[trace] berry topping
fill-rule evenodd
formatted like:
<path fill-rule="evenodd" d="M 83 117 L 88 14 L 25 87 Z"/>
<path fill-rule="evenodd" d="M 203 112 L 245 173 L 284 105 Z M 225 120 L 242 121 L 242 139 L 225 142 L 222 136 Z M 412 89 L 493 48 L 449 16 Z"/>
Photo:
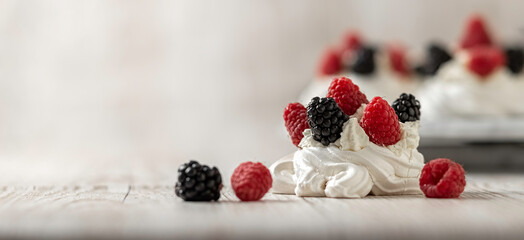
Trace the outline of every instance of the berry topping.
<path fill-rule="evenodd" d="M 234 171 L 231 177 L 231 185 L 236 195 L 240 200 L 245 201 L 256 201 L 261 199 L 268 191 L 272 185 L 272 179 L 270 171 L 262 164 L 258 162 L 257 163 L 251 162 L 244 162 L 237 167 Z"/>
<path fill-rule="evenodd" d="M 178 180 L 175 186 L 175 192 L 177 196 L 187 201 L 217 201 L 220 197 L 220 191 L 222 187 L 222 179 L 220 173 L 216 167 L 211 168 L 206 165 L 201 165 L 196 161 L 192 160 L 181 165 L 178 170 Z"/>
<path fill-rule="evenodd" d="M 300 142 L 303 137 L 304 130 L 309 128 L 307 117 L 307 110 L 302 104 L 298 103 L 290 103 L 284 110 L 283 118 L 285 122 L 285 126 L 291 138 L 294 145 L 298 146 Z"/>
<path fill-rule="evenodd" d="M 465 172 L 461 165 L 445 158 L 439 158 L 426 163 L 421 172 L 420 182 L 419 180 L 420 187 L 424 194 L 429 198 L 457 198 L 464 190 L 466 183 L 465 176 Z"/>
<path fill-rule="evenodd" d="M 503 52 L 497 48 L 487 47 L 476 47 L 468 50 L 469 56 L 469 60 L 467 63 L 467 67 L 474 73 L 481 77 L 485 77 L 492 73 L 496 69 L 501 66 L 505 65 L 505 56 Z"/>
<path fill-rule="evenodd" d="M 368 103 L 366 96 L 360 90 L 358 86 L 354 84 L 350 79 L 343 77 L 333 80 L 328 88 L 328 92 L 327 97 L 333 98 L 344 113 L 350 116 L 354 114 L 360 106 L 364 103 Z"/>
<path fill-rule="evenodd" d="M 361 47 L 362 43 L 360 35 L 356 32 L 348 32 L 345 36 L 343 40 L 343 49 L 346 50 L 355 50 Z"/>
<path fill-rule="evenodd" d="M 394 101 L 392 105 L 392 107 L 398 117 L 399 121 L 403 122 L 420 120 L 420 102 L 411 94 L 402 93 L 399 98 Z"/>
<path fill-rule="evenodd" d="M 464 34 L 460 44 L 463 49 L 468 49 L 473 47 L 484 46 L 491 46 L 493 43 L 485 25 L 483 18 L 480 16 L 473 16 L 468 20 Z"/>
<path fill-rule="evenodd" d="M 344 37 L 341 50 L 342 65 L 346 68 L 347 67 L 349 68 L 356 51 L 361 47 L 362 43 L 361 44 L 361 39 L 359 34 L 355 32 L 350 32 Z"/>
<path fill-rule="evenodd" d="M 367 47 L 360 47 L 356 52 L 356 56 L 353 60 L 351 66 L 350 66 L 352 71 L 357 73 L 366 75 L 371 74 L 375 71 L 375 61 L 374 57 L 375 51 L 373 48 Z"/>
<path fill-rule="evenodd" d="M 401 138 L 401 133 L 400 124 L 394 110 L 385 100 L 380 97 L 374 97 L 366 107 L 362 118 L 360 122 L 361 126 L 369 137 L 370 141 L 378 145 L 385 146 L 397 143 Z"/>
<path fill-rule="evenodd" d="M 349 116 L 344 113 L 339 107 L 333 98 L 323 98 L 315 97 L 310 102 L 307 107 L 307 113 L 309 125 L 311 128 L 313 135 L 313 139 L 321 143 L 325 146 L 328 146 L 329 144 L 334 142 L 341 137 L 342 127 L 344 123 L 349 119 Z"/>
<path fill-rule="evenodd" d="M 428 47 L 427 52 L 426 59 L 424 64 L 416 68 L 416 71 L 420 74 L 425 76 L 428 75 L 435 75 L 438 70 L 442 64 L 452 59 L 451 55 L 450 55 L 444 47 L 437 44 L 432 44 Z"/>
<path fill-rule="evenodd" d="M 329 75 L 336 74 L 341 71 L 341 57 L 339 52 L 333 49 L 327 49 L 324 53 L 321 59 L 319 67 L 319 73 L 322 75 Z"/>
<path fill-rule="evenodd" d="M 393 45 L 388 48 L 388 54 L 390 66 L 393 71 L 404 77 L 406 77 L 410 75 L 410 67 L 408 66 L 408 62 L 407 62 L 405 49 L 401 46 L 397 45 Z"/>
<path fill-rule="evenodd" d="M 524 50 L 520 47 L 515 47 L 511 48 L 507 48 L 505 51 L 506 55 L 506 65 L 511 72 L 515 74 L 519 74 L 522 71 L 524 63 Z"/>

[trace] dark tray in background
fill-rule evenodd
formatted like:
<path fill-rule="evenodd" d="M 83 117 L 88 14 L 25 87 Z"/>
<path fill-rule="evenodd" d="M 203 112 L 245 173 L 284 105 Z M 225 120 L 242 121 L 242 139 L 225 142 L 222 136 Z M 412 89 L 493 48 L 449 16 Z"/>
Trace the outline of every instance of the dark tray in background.
<path fill-rule="evenodd" d="M 418 149 L 424 156 L 426 161 L 437 158 L 441 158 L 444 157 L 460 163 L 469 171 L 494 172 L 524 172 L 524 143 L 512 142 L 472 142 L 468 143 L 452 144 L 430 145 L 421 145 Z"/>
<path fill-rule="evenodd" d="M 514 118 L 504 119 L 501 118 L 497 119 L 462 119 L 439 122 L 421 122 L 419 151 L 425 156 L 426 161 L 436 158 L 443 157 L 449 158 L 462 164 L 469 171 L 474 171 L 497 172 L 503 171 L 508 172 L 524 172 L 524 118 Z"/>

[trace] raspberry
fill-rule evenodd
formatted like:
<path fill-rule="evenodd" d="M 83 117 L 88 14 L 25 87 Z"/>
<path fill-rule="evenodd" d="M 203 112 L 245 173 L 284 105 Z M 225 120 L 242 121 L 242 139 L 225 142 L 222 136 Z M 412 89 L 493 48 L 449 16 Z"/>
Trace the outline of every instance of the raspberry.
<path fill-rule="evenodd" d="M 465 49 L 480 46 L 490 46 L 493 44 L 491 39 L 485 26 L 483 18 L 480 16 L 473 16 L 468 20 L 465 32 L 461 42 L 461 47 Z"/>
<path fill-rule="evenodd" d="M 328 146 L 329 144 L 334 142 L 341 137 L 342 128 L 344 123 L 349 119 L 349 116 L 344 113 L 338 106 L 333 98 L 324 98 L 314 97 L 308 105 L 307 110 L 308 122 L 311 127 L 313 135 L 313 139 L 321 143 L 325 146 Z"/>
<path fill-rule="evenodd" d="M 364 110 L 363 116 L 360 122 L 361 126 L 369 137 L 371 142 L 383 146 L 395 144 L 401 139 L 401 133 L 399 120 L 395 112 L 391 106 L 389 106 L 388 102 L 380 97 L 374 97 Z"/>
<path fill-rule="evenodd" d="M 292 141 L 295 146 L 299 146 L 298 145 L 303 137 L 304 130 L 309 128 L 307 117 L 307 110 L 302 104 L 298 103 L 290 103 L 284 110 L 283 118 L 285 122 L 285 126 L 288 132 L 291 137 Z"/>
<path fill-rule="evenodd" d="M 501 66 L 505 65 L 505 54 L 500 50 L 496 48 L 488 47 L 477 47 L 471 48 L 468 52 L 470 57 L 467 63 L 467 67 L 474 73 L 482 77 L 486 77 L 496 69 Z"/>
<path fill-rule="evenodd" d="M 406 56 L 405 50 L 402 46 L 396 45 L 388 47 L 388 53 L 389 61 L 391 68 L 394 71 L 404 77 L 406 77 L 410 75 L 410 68 L 407 61 Z"/>
<path fill-rule="evenodd" d="M 356 52 L 361 46 L 362 44 L 361 39 L 359 34 L 355 32 L 350 32 L 345 35 L 342 43 L 341 52 L 342 66 L 343 64 L 344 68 L 349 67 L 352 62 Z"/>
<path fill-rule="evenodd" d="M 465 176 L 465 172 L 461 165 L 445 158 L 438 158 L 426 163 L 422 170 L 419 184 L 422 191 L 429 198 L 457 198 L 464 190 L 466 183 Z"/>
<path fill-rule="evenodd" d="M 245 201 L 256 201 L 262 198 L 268 191 L 272 185 L 272 178 L 269 170 L 262 164 L 258 162 L 257 163 L 251 162 L 244 162 L 237 167 L 234 171 L 231 177 L 231 185 L 236 195 L 240 200 Z"/>
<path fill-rule="evenodd" d="M 337 103 L 344 113 L 350 116 L 354 114 L 359 107 L 364 103 L 368 103 L 366 96 L 360 90 L 358 86 L 354 84 L 350 79 L 343 77 L 333 80 L 328 89 L 327 97 L 333 98 Z"/>
<path fill-rule="evenodd" d="M 344 50 L 350 50 L 352 51 L 357 49 L 361 47 L 362 43 L 362 41 L 360 35 L 356 32 L 352 32 L 349 32 L 344 36 L 343 47 Z"/>
<path fill-rule="evenodd" d="M 334 49 L 329 49 L 324 52 L 324 53 L 321 59 L 319 67 L 319 71 L 321 75 L 329 75 L 336 74 L 341 71 L 341 57 L 339 52 Z"/>

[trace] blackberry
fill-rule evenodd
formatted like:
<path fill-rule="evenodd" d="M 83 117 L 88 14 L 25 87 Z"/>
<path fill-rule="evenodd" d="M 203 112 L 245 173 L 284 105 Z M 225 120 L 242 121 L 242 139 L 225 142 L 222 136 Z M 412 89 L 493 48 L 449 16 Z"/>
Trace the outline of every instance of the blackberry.
<path fill-rule="evenodd" d="M 506 57 L 506 65 L 509 70 L 514 74 L 518 74 L 522 71 L 524 63 L 524 49 L 523 49 L 519 47 L 511 47 L 505 49 Z"/>
<path fill-rule="evenodd" d="M 201 165 L 196 161 L 192 160 L 181 165 L 178 170 L 178 180 L 175 186 L 175 191 L 176 195 L 186 201 L 217 201 L 220 196 L 220 191 L 222 187 L 222 179 L 220 173 L 216 167 L 211 168 L 206 165 Z"/>
<path fill-rule="evenodd" d="M 425 76 L 430 76 L 435 75 L 438 70 L 442 64 L 452 59 L 451 55 L 448 53 L 444 47 L 438 44 L 433 43 L 429 45 L 427 49 L 427 53 L 425 61 L 423 64 L 415 68 L 415 71 L 419 74 Z"/>
<path fill-rule="evenodd" d="M 402 93 L 398 99 L 397 99 L 393 102 L 392 107 L 397 115 L 400 122 L 413 121 L 420 120 L 420 102 L 411 94 Z"/>
<path fill-rule="evenodd" d="M 313 134 L 313 139 L 323 144 L 324 146 L 328 146 L 329 144 L 334 142 L 341 137 L 342 127 L 344 123 L 349 119 L 349 116 L 344 113 L 338 106 L 333 98 L 324 98 L 314 97 L 308 105 L 307 110 L 308 122 Z"/>
<path fill-rule="evenodd" d="M 426 71 L 426 66 L 424 65 L 418 65 L 420 66 L 416 66 L 414 69 L 414 72 L 421 76 L 424 76 L 429 75 Z"/>
<path fill-rule="evenodd" d="M 375 53 L 375 49 L 371 47 L 360 47 L 356 52 L 355 57 L 353 61 L 350 65 L 350 70 L 357 73 L 361 74 L 366 75 L 372 74 L 375 70 L 375 61 L 374 57 Z"/>

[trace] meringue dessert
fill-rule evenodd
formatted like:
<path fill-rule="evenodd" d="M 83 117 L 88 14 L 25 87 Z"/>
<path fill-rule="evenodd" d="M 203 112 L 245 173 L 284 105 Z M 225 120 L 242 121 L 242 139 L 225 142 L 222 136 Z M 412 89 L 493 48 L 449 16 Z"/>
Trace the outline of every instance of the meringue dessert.
<path fill-rule="evenodd" d="M 458 53 L 456 59 L 445 65 L 435 78 L 429 81 L 427 85 L 420 91 L 421 101 L 428 109 L 425 115 L 432 119 L 436 119 L 444 117 L 500 117 L 524 114 L 524 105 L 520 104 L 524 99 L 524 96 L 518 86 L 519 80 L 512 79 L 511 73 L 500 64 L 483 76 L 468 69 L 467 64 L 474 58 L 481 54 L 488 55 L 498 55 L 498 53 L 481 53 L 468 51 Z M 478 49 L 474 51 L 499 51 L 495 49 Z M 492 56 L 486 56 L 486 58 L 496 58 Z"/>
<path fill-rule="evenodd" d="M 455 52 L 453 59 L 447 60 L 442 65 L 434 77 L 430 78 L 419 92 L 420 100 L 427 110 L 425 114 L 430 120 L 437 121 L 453 118 L 504 118 L 524 115 L 524 105 L 520 103 L 524 102 L 524 80 L 521 73 L 523 65 L 524 51 L 517 47 L 505 49 L 494 43 L 481 16 L 473 16 L 468 22 L 465 33 L 459 47 Z"/>
<path fill-rule="evenodd" d="M 397 96 L 404 92 L 413 92 L 418 85 L 418 81 L 416 81 L 407 60 L 406 51 L 400 44 L 390 45 L 380 50 L 368 45 L 364 45 L 359 35 L 355 33 L 349 33 L 340 46 L 326 50 L 320 61 L 319 66 L 318 75 L 306 88 L 300 95 L 299 100 L 302 104 L 307 104 L 312 97 L 325 95 L 331 79 L 343 76 L 348 76 L 352 79 L 354 83 L 359 85 L 362 90 L 372 96 L 380 96 L 389 101 L 393 101 Z"/>
<path fill-rule="evenodd" d="M 333 80 L 328 89 L 326 98 L 314 97 L 306 107 L 299 103 L 290 103 L 284 112 L 285 124 L 293 142 L 299 148 L 295 152 L 275 162 L 270 168 L 273 179 L 273 193 L 290 194 L 306 197 L 361 198 L 370 194 L 381 195 L 420 194 L 419 177 L 424 164 L 424 157 L 417 149 L 419 142 L 420 103 L 410 94 L 403 94 L 390 106 L 382 97 L 375 97 L 370 101 L 350 79 L 342 77 Z"/>

